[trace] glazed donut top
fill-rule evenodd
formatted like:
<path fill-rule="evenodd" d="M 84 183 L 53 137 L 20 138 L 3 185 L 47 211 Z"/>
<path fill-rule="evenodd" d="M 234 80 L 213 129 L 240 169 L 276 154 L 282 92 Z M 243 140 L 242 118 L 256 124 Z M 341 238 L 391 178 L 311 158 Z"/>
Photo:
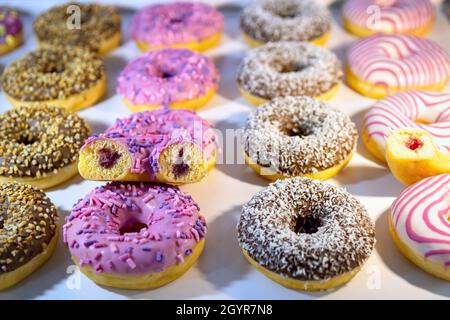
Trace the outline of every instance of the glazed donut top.
<path fill-rule="evenodd" d="M 413 30 L 426 26 L 431 22 L 435 15 L 435 11 L 433 5 L 430 0 L 348 0 L 344 3 L 342 11 L 344 18 L 349 20 L 350 22 L 371 30 L 389 33 L 407 33 Z"/>
<path fill-rule="evenodd" d="M 323 182 L 306 178 L 291 178 L 277 181 L 253 196 L 251 200 L 243 206 L 238 228 L 238 240 L 242 249 L 261 266 L 276 273 L 300 280 L 320 280 L 329 279 L 351 271 L 356 268 L 362 266 L 369 257 L 374 247 L 375 241 L 375 231 L 374 224 L 362 204 L 354 197 L 344 190 Z"/>
<path fill-rule="evenodd" d="M 86 48 L 91 50 L 97 52 L 101 43 L 117 34 L 121 28 L 121 19 L 115 8 L 111 6 L 95 4 L 70 3 L 62 5 L 56 6 L 37 17 L 33 25 L 33 30 L 40 42 L 54 46 L 77 46 Z M 75 25 L 76 21 L 75 15 L 78 11 L 70 11 L 71 7 L 75 8 L 79 8 L 80 20 L 79 28 Z M 69 28 L 71 22 L 75 23 L 73 27 Z"/>
<path fill-rule="evenodd" d="M 4 273 L 11 272 L 24 265 L 43 251 L 53 238 L 57 232 L 58 220 L 58 214 L 56 208 L 45 194 L 45 193 L 30 186 L 16 183 L 4 183 L 0 185 L 0 276 Z"/>
<path fill-rule="evenodd" d="M 450 267 L 450 222 L 449 218 L 450 208 L 450 174 L 444 174 L 431 177 L 422 180 L 404 190 L 394 202 L 391 209 L 391 216 L 394 227 L 399 238 L 407 245 L 417 253 L 422 255 L 426 259 L 442 265 L 447 268 Z"/>
<path fill-rule="evenodd" d="M 69 49 L 55 48 L 48 48 L 30 52 L 20 59 L 14 62 L 6 68 L 1 78 L 2 85 L 5 92 L 10 96 L 18 100 L 39 102 L 43 101 L 62 100 L 87 90 L 100 81 L 105 75 L 105 68 L 102 60 L 88 51 L 73 48 Z"/>
<path fill-rule="evenodd" d="M 264 0 L 260 1 L 256 1 L 251 5 L 245 8 L 241 17 L 240 26 L 243 32 L 255 40 L 265 43 L 272 41 L 308 41 L 320 37 L 331 29 L 331 14 L 327 9 L 310 0 Z"/>
<path fill-rule="evenodd" d="M 158 162 L 161 151 L 169 145 L 184 141 L 189 141 L 195 143 L 203 148 L 205 159 L 210 159 L 216 151 L 216 135 L 207 121 L 200 117 L 194 112 L 189 110 L 161 108 L 153 111 L 147 111 L 140 113 L 134 113 L 130 117 L 123 119 L 117 119 L 114 125 L 99 135 L 94 135 L 90 138 L 86 140 L 85 146 L 94 140 L 99 139 L 109 139 L 122 140 L 129 150 L 134 156 L 133 173 L 142 173 L 147 172 L 152 176 L 159 171 L 159 166 Z"/>
<path fill-rule="evenodd" d="M 8 37 L 13 37 L 19 35 L 22 31 L 23 26 L 21 21 L 19 15 L 16 10 L 4 6 L 0 6 L 0 44 L 4 44 L 8 42 Z"/>
<path fill-rule="evenodd" d="M 132 37 L 136 40 L 159 46 L 169 46 L 174 44 L 185 43 L 194 41 L 199 42 L 218 33 L 222 32 L 224 25 L 224 20 L 222 14 L 212 6 L 203 3 L 189 2 L 177 2 L 168 4 L 159 4 L 151 5 L 138 12 L 132 19 L 131 28 Z"/>
<path fill-rule="evenodd" d="M 296 176 L 309 173 L 314 173 L 334 166 L 343 162 L 356 147 L 357 133 L 356 127 L 349 117 L 325 103 L 305 96 L 301 97 L 290 97 L 278 98 L 257 108 L 248 118 L 243 133 L 243 147 L 245 152 L 253 161 L 262 166 L 271 168 L 290 176 Z"/>
<path fill-rule="evenodd" d="M 338 84 L 342 78 L 341 64 L 337 57 L 330 51 L 306 42 L 279 42 L 277 43 L 269 43 L 261 47 L 250 50 L 239 67 L 237 81 L 240 87 L 260 97 L 269 99 L 280 96 L 297 96 L 302 95 L 313 96 L 318 96 L 330 90 Z"/>
<path fill-rule="evenodd" d="M 56 173 L 61 169 L 75 162 L 78 158 L 78 152 L 84 141 L 91 133 L 85 121 L 73 113 L 68 112 L 60 108 L 46 106 L 17 107 L 0 115 L 0 176 L 17 177 L 40 178 L 48 174 Z"/>
<path fill-rule="evenodd" d="M 450 57 L 438 44 L 431 40 L 409 35 L 388 35 L 378 34 L 360 40 L 354 43 L 350 48 L 348 54 L 348 64 L 354 74 L 363 80 L 368 82 L 395 88 L 418 88 L 448 81 L 450 77 Z"/>
<path fill-rule="evenodd" d="M 132 103 L 139 105 L 143 104 L 162 105 L 167 105 L 172 102 L 176 102 L 193 99 L 204 94 L 209 90 L 217 88 L 220 76 L 217 69 L 211 59 L 205 56 L 186 49 L 163 49 L 148 52 L 129 63 L 119 76 L 117 90 L 123 97 Z"/>
<path fill-rule="evenodd" d="M 199 214 L 199 207 L 189 196 L 180 191 L 178 187 L 165 185 L 137 183 L 111 183 L 94 190 L 76 204 L 67 218 L 63 229 L 64 241 L 69 246 L 72 256 L 78 260 L 81 266 L 89 265 L 97 272 L 135 274 L 144 274 L 150 272 L 159 272 L 172 265 L 183 262 L 185 257 L 191 254 L 196 244 L 205 237 L 206 225 L 204 217 Z"/>
<path fill-rule="evenodd" d="M 369 137 L 375 141 L 382 149 L 383 155 L 385 150 L 386 142 L 385 138 L 389 135 L 391 131 L 401 128 L 415 128 L 424 130 L 430 133 L 439 147 L 450 151 L 450 94 L 424 91 L 405 91 L 378 101 L 368 110 L 364 118 L 364 129 Z"/>

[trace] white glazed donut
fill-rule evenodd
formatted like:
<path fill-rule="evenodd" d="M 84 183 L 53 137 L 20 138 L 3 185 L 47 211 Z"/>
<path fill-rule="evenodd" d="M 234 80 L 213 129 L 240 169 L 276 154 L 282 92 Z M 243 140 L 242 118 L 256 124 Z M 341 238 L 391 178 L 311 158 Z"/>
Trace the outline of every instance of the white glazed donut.
<path fill-rule="evenodd" d="M 361 37 L 380 32 L 385 33 L 403 33 L 421 35 L 425 34 L 431 27 L 435 18 L 435 10 L 433 5 L 430 0 L 346 0 L 342 8 L 342 15 L 345 27 L 351 32 Z"/>
<path fill-rule="evenodd" d="M 430 133 L 439 147 L 444 151 L 450 151 L 450 94 L 424 91 L 405 91 L 378 101 L 367 111 L 363 121 L 363 141 L 370 152 L 381 161 L 385 161 L 386 138 L 393 130 L 404 128 L 422 129 Z"/>
<path fill-rule="evenodd" d="M 450 174 L 443 174 L 424 179 L 404 190 L 394 202 L 391 208 L 390 221 L 391 232 L 395 242 L 404 255 L 423 269 L 428 272 L 446 280 L 450 281 Z"/>
<path fill-rule="evenodd" d="M 410 35 L 396 35 L 378 34 L 373 36 L 359 40 L 350 47 L 348 54 L 347 79 L 350 86 L 357 91 L 364 95 L 375 98 L 381 98 L 385 95 L 407 90 L 423 90 L 440 91 L 445 87 L 450 78 L 450 58 L 446 51 L 433 41 Z"/>

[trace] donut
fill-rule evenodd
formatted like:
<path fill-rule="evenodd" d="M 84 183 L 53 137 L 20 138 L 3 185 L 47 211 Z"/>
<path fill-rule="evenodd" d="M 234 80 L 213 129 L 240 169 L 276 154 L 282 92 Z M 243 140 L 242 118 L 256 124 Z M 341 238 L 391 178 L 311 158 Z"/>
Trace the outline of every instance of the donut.
<path fill-rule="evenodd" d="M 175 3 L 159 4 L 150 5 L 139 11 L 133 16 L 131 26 L 131 34 L 136 44 L 141 50 L 146 51 L 167 48 L 184 48 L 201 52 L 216 46 L 220 41 L 224 26 L 224 19 L 222 15 L 218 10 L 211 6 L 203 3 L 191 2 L 173 2 Z"/>
<path fill-rule="evenodd" d="M 159 109 L 152 112 L 148 111 L 134 114 L 127 118 L 116 120 L 115 124 L 100 135 L 95 135 L 88 139 L 80 151 L 79 171 L 82 177 L 89 180 L 125 181 L 155 181 L 175 184 L 190 183 L 199 181 L 214 167 L 216 156 L 216 134 L 207 122 L 192 111 L 179 109 Z"/>
<path fill-rule="evenodd" d="M 348 62 L 346 70 L 347 83 L 355 90 L 363 95 L 377 99 L 400 91 L 413 90 L 421 90 L 440 91 L 446 86 L 450 78 L 450 57 L 438 44 L 431 40 L 421 38 L 411 35 L 402 35 L 398 34 L 392 35 L 377 34 L 357 41 L 351 46 L 348 52 Z"/>
<path fill-rule="evenodd" d="M 292 178 L 274 182 L 253 196 L 251 200 L 243 206 L 237 230 L 239 244 L 245 258 L 258 270 L 273 281 L 290 288 L 309 291 L 324 290 L 342 285 L 355 276 L 370 256 L 375 244 L 375 227 L 366 210 L 356 198 L 342 189 L 320 181 L 307 178 Z"/>
<path fill-rule="evenodd" d="M 155 109 L 164 106 L 179 109 L 190 109 L 195 110 L 203 107 L 215 93 L 219 83 L 219 73 L 212 60 L 205 56 L 186 49 L 161 49 L 163 50 L 150 51 L 129 63 L 121 73 L 118 79 L 117 91 L 123 98 L 125 103 L 131 111 L 136 112 Z"/>
<path fill-rule="evenodd" d="M 338 90 L 343 74 L 341 70 L 341 64 L 335 54 L 327 50 L 305 42 L 279 42 L 275 43 L 269 43 L 259 48 L 251 49 L 238 68 L 237 82 L 242 96 L 253 105 L 259 105 L 277 97 L 306 95 L 322 100 L 329 100 Z"/>
<path fill-rule="evenodd" d="M 34 106 L 30 107 L 18 107 L 0 114 L 0 184 L 14 181 L 31 185 L 38 188 L 49 188 L 59 184 L 69 179 L 78 173 L 77 166 L 79 149 L 90 134 L 90 130 L 85 121 L 76 115 L 60 108 L 47 106 Z"/>
<path fill-rule="evenodd" d="M 121 39 L 121 18 L 117 11 L 114 7 L 105 5 L 94 4 L 68 3 L 61 5 L 55 6 L 37 17 L 33 25 L 33 29 L 38 43 L 40 47 L 69 46 L 81 47 L 92 51 L 98 54 L 103 55 L 119 46 Z"/>
<path fill-rule="evenodd" d="M 405 185 L 409 185 L 417 182 L 425 178 L 445 173 L 450 173 L 450 152 L 446 151 L 440 150 L 434 141 L 433 137 L 426 131 L 418 129 L 405 128 L 407 129 L 398 129 L 391 132 L 388 137 L 386 143 L 386 158 L 388 166 L 395 178 Z"/>
<path fill-rule="evenodd" d="M 13 63 L 6 68 L 1 78 L 2 86 L 7 99 L 14 107 L 21 106 L 30 106 L 43 103 L 60 107 L 72 111 L 76 111 L 92 105 L 98 101 L 106 92 L 107 82 L 105 69 L 103 61 L 88 51 L 74 48 L 69 49 L 57 48 L 46 48 L 31 52 Z"/>
<path fill-rule="evenodd" d="M 0 6 L 0 55 L 8 53 L 18 47 L 22 43 L 23 39 L 23 25 L 21 20 L 17 11 L 11 8 L 4 6 Z"/>
<path fill-rule="evenodd" d="M 357 137 L 356 125 L 345 114 L 323 102 L 305 96 L 303 97 L 291 97 L 277 98 L 259 107 L 249 115 L 243 130 L 242 140 L 245 160 L 255 172 L 270 180 L 301 176 L 323 180 L 331 178 L 347 165 L 356 149 Z"/>
<path fill-rule="evenodd" d="M 424 179 L 406 188 L 394 202 L 391 207 L 391 211 L 389 215 L 389 225 L 392 238 L 399 249 L 408 259 L 428 273 L 445 280 L 450 281 L 450 222 L 449 218 L 450 206 L 450 174 L 442 174 Z"/>
<path fill-rule="evenodd" d="M 367 149 L 380 161 L 386 162 L 386 139 L 393 130 L 404 128 L 421 129 L 430 133 L 433 139 L 440 149 L 450 152 L 450 94 L 422 91 L 408 91 L 401 92 L 378 101 L 366 112 L 363 122 L 363 130 L 362 139 Z"/>
<path fill-rule="evenodd" d="M 308 41 L 318 45 L 323 45 L 327 42 L 330 33 L 332 20 L 330 12 L 324 7 L 311 0 L 262 0 L 255 2 L 244 9 L 240 19 L 240 27 L 244 41 L 251 47 L 258 47 L 266 43 L 270 42 L 291 41 L 295 42 L 304 41 Z"/>
<path fill-rule="evenodd" d="M 436 14 L 434 7 L 430 0 L 346 0 L 343 5 L 342 10 L 342 14 L 343 26 L 350 32 L 359 37 L 366 37 L 377 33 L 394 34 L 411 34 L 419 36 L 424 35 L 431 29 L 434 23 Z"/>
<path fill-rule="evenodd" d="M 57 245 L 58 233 L 58 214 L 55 206 L 47 196 L 41 191 L 30 186 L 12 182 L 0 184 L 0 290 L 4 290 L 13 286 L 27 277 L 47 261 L 52 254 Z"/>
<path fill-rule="evenodd" d="M 159 287 L 178 278 L 192 266 L 201 254 L 205 243 L 206 225 L 204 217 L 200 215 L 198 206 L 191 197 L 173 186 L 145 183 L 127 183 L 115 182 L 96 188 L 74 206 L 63 228 L 64 241 L 69 248 L 73 260 L 79 267 L 81 271 L 97 284 L 126 289 L 149 289 Z"/>

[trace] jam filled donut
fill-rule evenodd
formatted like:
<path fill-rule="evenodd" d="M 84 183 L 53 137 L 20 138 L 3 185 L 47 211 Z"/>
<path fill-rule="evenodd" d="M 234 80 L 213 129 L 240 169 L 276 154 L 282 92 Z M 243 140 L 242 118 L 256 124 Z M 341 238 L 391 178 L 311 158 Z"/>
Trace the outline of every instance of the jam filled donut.
<path fill-rule="evenodd" d="M 69 46 L 82 47 L 98 54 L 105 54 L 120 45 L 121 37 L 121 19 L 115 8 L 111 6 L 92 4 L 69 3 L 62 5 L 56 6 L 52 8 L 38 17 L 33 24 L 33 29 L 40 47 Z"/>
<path fill-rule="evenodd" d="M 94 136 L 86 141 L 80 152 L 79 171 L 84 178 L 90 180 L 127 181 L 156 181 L 176 184 L 197 182 L 203 178 L 209 170 L 213 168 L 216 158 L 216 135 L 208 123 L 193 112 L 188 110 L 176 110 L 163 108 L 150 112 L 137 113 L 125 119 L 118 119 L 114 125 L 102 134 Z"/>
<path fill-rule="evenodd" d="M 129 63 L 119 76 L 117 91 L 124 99 L 125 103 L 131 111 L 135 112 L 154 109 L 163 106 L 174 108 L 190 109 L 194 110 L 203 106 L 216 92 L 219 82 L 219 73 L 212 60 L 205 56 L 186 49 L 165 49 L 148 52 Z"/>
<path fill-rule="evenodd" d="M 394 34 L 411 34 L 420 36 L 425 34 L 432 28 L 435 18 L 435 10 L 433 5 L 430 0 L 346 0 L 342 8 L 342 17 L 344 27 L 350 32 L 360 37 L 366 37 L 377 33 Z"/>
<path fill-rule="evenodd" d="M 305 42 L 280 42 L 267 44 L 259 48 L 252 49 L 244 59 L 238 70 L 237 82 L 242 95 L 249 102 L 254 105 L 259 105 L 280 96 L 297 96 L 304 95 L 314 97 L 321 100 L 328 100 L 337 92 L 342 78 L 341 64 L 335 54 L 327 50 Z"/>
<path fill-rule="evenodd" d="M 240 27 L 244 39 L 250 47 L 258 47 L 268 42 L 291 41 L 297 42 L 302 41 L 308 41 L 318 45 L 324 45 L 328 40 L 331 27 L 331 14 L 326 8 L 321 6 L 310 0 L 264 0 L 260 1 L 256 1 L 251 5 L 245 8 L 240 20 Z"/>
<path fill-rule="evenodd" d="M 387 95 L 394 94 L 399 91 L 412 90 L 421 90 L 440 91 L 445 87 L 450 78 L 450 56 L 434 41 L 410 35 L 388 35 L 378 34 L 355 42 L 350 48 L 348 54 L 348 63 L 346 72 L 348 84 L 356 91 L 366 96 L 374 98 L 381 98 Z"/>
<path fill-rule="evenodd" d="M 68 246 L 74 261 L 89 278 L 101 285 L 130 289 L 147 289 L 159 287 L 180 277 L 195 263 L 203 250 L 206 225 L 204 217 L 200 215 L 198 206 L 191 197 L 185 194 L 175 186 L 142 183 L 112 183 L 95 189 L 75 205 L 63 228 L 64 241 Z"/>
<path fill-rule="evenodd" d="M 237 229 L 239 244 L 246 259 L 258 270 L 272 280 L 290 288 L 311 291 L 329 289 L 344 284 L 354 277 L 370 256 L 375 244 L 375 227 L 366 210 L 358 200 L 344 190 L 323 182 L 306 178 L 294 178 L 278 181 L 254 195 L 250 201 L 244 205 Z"/>
<path fill-rule="evenodd" d="M 432 137 L 435 143 L 444 151 L 450 152 L 450 94 L 421 91 L 406 91 L 386 98 L 375 103 L 367 112 L 363 121 L 363 134 L 362 139 L 367 149 L 380 161 L 386 162 L 386 139 L 392 131 L 403 128 L 420 129 L 427 131 Z"/>
<path fill-rule="evenodd" d="M 38 188 L 49 188 L 65 181 L 78 173 L 77 166 L 79 149 L 91 133 L 85 121 L 75 114 L 69 113 L 61 108 L 45 106 L 34 106 L 32 107 L 21 107 L 10 110 L 0 115 L 0 183 L 15 181 L 31 185 Z"/>
<path fill-rule="evenodd" d="M 76 111 L 92 105 L 100 99 L 106 91 L 107 83 L 105 68 L 103 62 L 93 54 L 87 51 L 74 48 L 69 49 L 55 48 L 40 49 L 29 53 L 6 68 L 1 78 L 2 86 L 7 98 L 14 107 L 21 106 L 30 106 L 43 103 L 64 108 L 70 111 Z"/>
<path fill-rule="evenodd" d="M 330 178 L 337 174 L 350 160 L 356 147 L 357 139 L 357 131 L 355 125 L 348 116 L 326 104 L 308 97 L 287 97 L 275 99 L 263 105 L 249 115 L 243 133 L 243 146 L 245 159 L 252 169 L 267 179 L 274 180 L 290 177 L 303 176 L 323 180 Z"/>
<path fill-rule="evenodd" d="M 400 250 L 408 259 L 427 272 L 450 282 L 450 174 L 443 174 L 421 180 L 405 189 L 393 203 L 389 217 L 389 223 L 391 234 L 396 244 Z"/>
<path fill-rule="evenodd" d="M 132 19 L 131 28 L 131 34 L 138 47 L 144 51 L 154 50 L 166 48 L 184 48 L 201 52 L 216 46 L 220 41 L 224 26 L 224 20 L 222 15 L 218 10 L 211 6 L 203 3 L 187 2 L 176 2 L 165 4 L 157 4 L 151 5 L 138 12 Z"/>
<path fill-rule="evenodd" d="M 23 25 L 18 13 L 13 9 L 4 6 L 0 6 L 0 55 L 5 54 L 13 50 L 18 47 L 22 43 L 23 39 Z"/>
<path fill-rule="evenodd" d="M 42 191 L 35 189 L 29 185 L 24 185 L 17 183 L 2 183 L 0 186 L 0 290 L 6 289 L 16 284 L 31 274 L 43 264 L 50 257 L 57 245 L 58 233 L 58 214 L 56 208 L 48 197 Z"/>

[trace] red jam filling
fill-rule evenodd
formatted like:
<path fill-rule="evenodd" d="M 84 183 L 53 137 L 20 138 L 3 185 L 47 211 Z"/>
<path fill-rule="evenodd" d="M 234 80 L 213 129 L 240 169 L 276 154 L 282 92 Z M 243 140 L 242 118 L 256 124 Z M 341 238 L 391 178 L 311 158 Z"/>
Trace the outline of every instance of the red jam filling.
<path fill-rule="evenodd" d="M 405 142 L 406 147 L 413 151 L 414 151 L 422 147 L 423 146 L 423 142 L 417 138 L 413 137 L 410 137 L 408 141 Z"/>
<path fill-rule="evenodd" d="M 99 150 L 98 151 L 99 157 L 100 157 L 99 161 L 99 165 L 105 169 L 109 169 L 115 165 L 121 156 L 118 152 L 112 151 L 111 149 L 107 148 L 103 148 Z"/>

